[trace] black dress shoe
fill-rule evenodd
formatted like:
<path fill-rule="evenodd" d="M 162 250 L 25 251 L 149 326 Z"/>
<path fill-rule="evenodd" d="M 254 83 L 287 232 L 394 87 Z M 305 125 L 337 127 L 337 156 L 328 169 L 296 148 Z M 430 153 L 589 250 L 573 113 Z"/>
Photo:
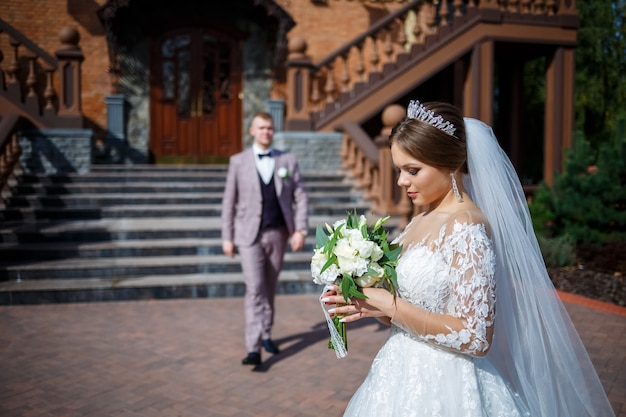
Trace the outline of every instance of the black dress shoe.
<path fill-rule="evenodd" d="M 279 349 L 274 343 L 271 339 L 266 339 L 262 341 L 265 349 L 268 352 L 273 354 L 277 354 L 281 351 Z"/>
<path fill-rule="evenodd" d="M 246 357 L 242 360 L 242 364 L 245 365 L 259 365 L 261 362 L 261 357 L 260 353 L 254 352 L 250 352 L 247 357 Z"/>

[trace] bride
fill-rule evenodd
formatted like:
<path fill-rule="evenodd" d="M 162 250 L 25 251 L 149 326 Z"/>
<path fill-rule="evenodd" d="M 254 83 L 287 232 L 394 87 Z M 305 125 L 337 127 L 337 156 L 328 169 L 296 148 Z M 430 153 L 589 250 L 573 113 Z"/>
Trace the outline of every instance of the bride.
<path fill-rule="evenodd" d="M 393 130 L 390 137 L 391 155 L 398 172 L 398 185 L 404 188 L 414 204 L 428 209 L 414 217 L 398 238 L 404 249 L 397 266 L 398 294 L 394 296 L 384 289 L 364 288 L 367 300 L 355 299 L 349 304 L 329 310 L 331 314 L 347 314 L 343 321 L 352 322 L 365 317 L 374 317 L 391 326 L 390 336 L 375 358 L 368 376 L 350 401 L 344 416 L 450 416 L 531 416 L 535 417 L 610 416 L 614 414 L 587 354 L 547 274 L 533 230 L 526 202 L 518 177 L 489 126 L 475 119 L 463 119 L 460 110 L 449 104 L 411 101 L 405 118 Z M 326 304 L 342 303 L 343 299 L 335 287 L 323 295 Z"/>

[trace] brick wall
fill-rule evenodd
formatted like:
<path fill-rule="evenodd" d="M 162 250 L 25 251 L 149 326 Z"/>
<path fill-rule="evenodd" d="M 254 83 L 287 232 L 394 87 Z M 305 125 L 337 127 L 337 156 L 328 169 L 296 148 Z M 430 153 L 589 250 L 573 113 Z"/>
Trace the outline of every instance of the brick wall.
<path fill-rule="evenodd" d="M 85 58 L 82 64 L 82 110 L 88 122 L 86 127 L 94 129 L 94 133 L 97 138 L 106 126 L 106 109 L 105 96 L 112 93 L 110 79 L 106 71 L 109 63 L 105 32 L 95 12 L 107 0 L 0 0 L 0 17 L 52 56 L 61 45 L 58 36 L 60 29 L 68 25 L 76 28 L 80 35 L 80 46 Z M 376 21 L 403 6 L 401 2 L 374 3 L 359 1 L 337 0 L 328 0 L 326 4 L 318 5 L 310 0 L 275 0 L 295 19 L 296 25 L 288 34 L 288 38 L 301 37 L 307 39 L 308 47 L 307 54 L 316 62 L 360 33 Z M 1 64 L 4 69 L 12 59 L 6 34 L 0 34 L 0 47 L 4 54 L 4 59 Z M 55 82 L 55 88 L 59 88 L 58 78 Z"/>
<path fill-rule="evenodd" d="M 82 76 L 82 111 L 88 120 L 88 127 L 97 129 L 106 127 L 106 108 L 104 96 L 110 93 L 110 82 L 106 69 L 108 65 L 108 55 L 104 30 L 97 17 L 96 9 L 107 0 L 6 0 L 0 2 L 0 17 L 53 57 L 55 52 L 61 45 L 58 35 L 60 30 L 65 26 L 71 26 L 77 29 L 80 35 L 80 46 L 85 58 L 81 66 Z M 8 44 L 7 36 L 1 36 L 0 45 L 4 54 L 3 69 L 11 62 L 12 58 L 7 52 L 11 50 Z M 55 79 L 55 87 L 58 92 L 59 80 Z"/>
<path fill-rule="evenodd" d="M 325 4 L 317 4 L 310 0 L 277 0 L 284 10 L 290 14 L 296 23 L 288 34 L 288 38 L 299 37 L 304 38 L 308 44 L 307 55 L 309 55 L 313 62 L 317 62 L 349 40 L 357 36 L 373 24 L 406 4 L 399 2 L 374 3 L 369 1 L 341 0 L 327 0 Z"/>

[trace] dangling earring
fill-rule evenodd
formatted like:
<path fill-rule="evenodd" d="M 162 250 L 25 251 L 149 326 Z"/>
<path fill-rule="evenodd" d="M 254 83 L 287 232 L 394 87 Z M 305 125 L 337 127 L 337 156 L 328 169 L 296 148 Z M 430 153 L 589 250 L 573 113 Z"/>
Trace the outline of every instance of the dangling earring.
<path fill-rule="evenodd" d="M 458 189 L 457 183 L 455 177 L 454 172 L 451 172 L 450 174 L 451 178 L 452 186 L 454 194 L 456 198 L 459 203 L 463 202 L 463 198 Z"/>

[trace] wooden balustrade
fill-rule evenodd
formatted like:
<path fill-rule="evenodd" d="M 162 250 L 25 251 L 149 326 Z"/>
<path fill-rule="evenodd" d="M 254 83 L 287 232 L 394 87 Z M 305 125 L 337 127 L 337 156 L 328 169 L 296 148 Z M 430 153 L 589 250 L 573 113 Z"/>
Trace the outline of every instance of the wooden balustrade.
<path fill-rule="evenodd" d="M 17 134 L 20 118 L 18 115 L 13 114 L 0 117 L 0 192 L 3 191 L 15 169 L 18 163 L 21 152 Z"/>
<path fill-rule="evenodd" d="M 373 139 L 355 122 L 343 122 L 335 128 L 343 134 L 341 154 L 343 161 L 343 167 L 363 192 L 364 197 L 372 202 L 372 210 L 381 215 L 392 215 L 402 217 L 401 226 L 405 225 L 414 213 L 412 203 L 396 184 L 393 166 L 388 141 L 391 128 L 404 117 L 406 113 L 404 107 L 397 105 L 391 105 L 384 110 L 382 116 L 383 128 L 380 135 Z"/>
<path fill-rule="evenodd" d="M 387 67 L 392 67 L 414 48 L 425 48 L 429 36 L 443 30 L 452 30 L 455 19 L 484 10 L 502 14 L 503 18 L 507 16 L 540 15 L 559 17 L 577 16 L 575 0 L 459 0 L 449 1 L 419 0 L 411 2 L 374 24 L 370 29 L 314 64 L 306 55 L 306 40 L 299 38 L 290 39 L 287 67 L 288 91 L 298 91 L 297 100 L 289 95 L 286 108 L 286 129 L 291 130 L 310 130 L 317 120 L 324 117 L 384 76 Z"/>
<path fill-rule="evenodd" d="M 75 28 L 63 27 L 59 33 L 61 48 L 55 52 L 56 58 L 52 57 L 7 23 L 0 18 L 0 36 L 7 35 L 7 44 L 10 48 L 8 55 L 0 50 L 0 94 L 6 99 L 5 103 L 0 102 L 0 114 L 18 113 L 32 121 L 35 126 L 42 128 L 62 127 L 67 128 L 83 128 L 80 82 L 81 78 L 80 65 L 84 58 L 78 45 L 80 37 Z M 1 67 L 5 56 L 9 59 L 5 71 Z M 59 92 L 55 87 L 55 80 L 59 85 Z"/>

